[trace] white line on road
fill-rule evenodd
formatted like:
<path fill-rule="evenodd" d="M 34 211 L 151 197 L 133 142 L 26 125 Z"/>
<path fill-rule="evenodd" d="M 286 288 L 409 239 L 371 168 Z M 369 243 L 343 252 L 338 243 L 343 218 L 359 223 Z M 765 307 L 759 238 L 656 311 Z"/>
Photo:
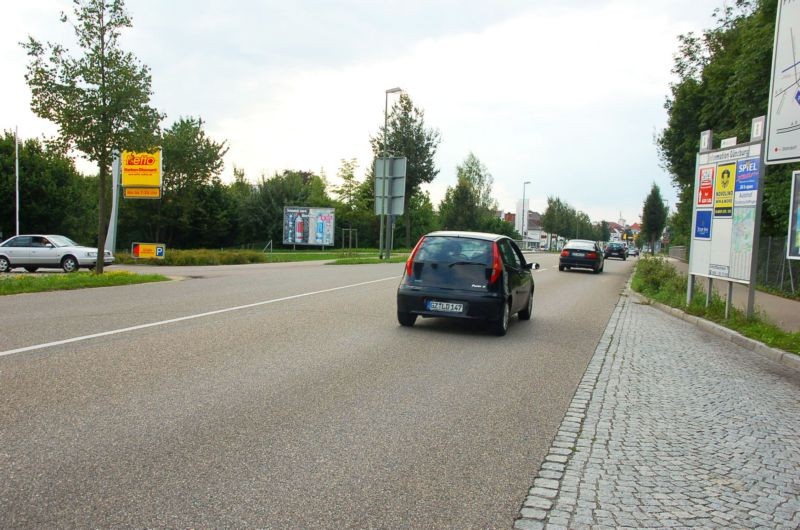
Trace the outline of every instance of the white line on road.
<path fill-rule="evenodd" d="M 0 351 L 0 357 L 13 354 L 36 350 L 107 336 L 159 326 L 204 317 L 234 311 L 320 294 L 396 279 L 398 275 L 385 278 L 305 293 L 232 307 L 150 323 L 123 328 L 51 342 L 4 351 Z"/>

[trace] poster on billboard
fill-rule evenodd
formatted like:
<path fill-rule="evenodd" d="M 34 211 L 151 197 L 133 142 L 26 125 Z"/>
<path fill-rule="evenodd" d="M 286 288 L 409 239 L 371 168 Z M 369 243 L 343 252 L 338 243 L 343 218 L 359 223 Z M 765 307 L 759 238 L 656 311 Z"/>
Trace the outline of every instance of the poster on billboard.
<path fill-rule="evenodd" d="M 708 166 L 699 168 L 699 177 L 697 201 L 697 206 L 711 206 L 713 198 L 714 180 L 715 166 Z"/>
<path fill-rule="evenodd" d="M 790 208 L 788 244 L 787 249 L 787 259 L 800 259 L 800 171 L 793 171 L 792 182 Z"/>
<path fill-rule="evenodd" d="M 731 217 L 733 208 L 734 190 L 736 164 L 728 164 L 724 165 L 720 165 L 718 169 L 718 173 L 714 189 L 714 217 Z"/>
<path fill-rule="evenodd" d="M 759 183 L 760 163 L 759 158 L 750 158 L 737 161 L 734 194 L 734 205 L 737 207 L 752 206 L 756 206 L 757 200 L 757 192 Z"/>
<path fill-rule="evenodd" d="M 335 210 L 331 208 L 320 208 L 288 206 L 284 208 L 283 223 L 283 244 L 298 245 L 333 246 L 335 229 Z"/>

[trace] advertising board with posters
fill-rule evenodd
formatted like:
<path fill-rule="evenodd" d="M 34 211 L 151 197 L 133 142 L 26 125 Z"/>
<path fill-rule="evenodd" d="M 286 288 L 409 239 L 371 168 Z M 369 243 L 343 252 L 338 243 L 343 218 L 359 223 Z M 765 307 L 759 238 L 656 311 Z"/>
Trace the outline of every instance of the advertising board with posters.
<path fill-rule="evenodd" d="M 793 171 L 792 181 L 789 224 L 789 228 L 787 254 L 787 258 L 792 259 L 800 259 L 800 171 Z"/>
<path fill-rule="evenodd" d="M 319 208 L 288 206 L 284 208 L 283 221 L 283 244 L 325 246 L 333 246 L 335 229 L 335 212 L 333 208 Z"/>
<path fill-rule="evenodd" d="M 692 242 L 690 251 L 689 272 L 694 275 L 712 278 L 720 278 L 734 282 L 748 284 L 751 280 L 751 275 L 759 193 L 763 179 L 762 155 L 763 141 L 753 141 L 749 143 L 722 149 L 702 151 L 697 155 L 695 182 L 696 193 L 693 207 Z M 713 198 L 708 197 L 713 188 Z"/>
<path fill-rule="evenodd" d="M 120 158 L 121 172 L 121 182 L 123 187 L 161 187 L 162 183 L 161 156 L 161 152 L 157 151 L 152 153 L 127 151 L 123 151 Z"/>

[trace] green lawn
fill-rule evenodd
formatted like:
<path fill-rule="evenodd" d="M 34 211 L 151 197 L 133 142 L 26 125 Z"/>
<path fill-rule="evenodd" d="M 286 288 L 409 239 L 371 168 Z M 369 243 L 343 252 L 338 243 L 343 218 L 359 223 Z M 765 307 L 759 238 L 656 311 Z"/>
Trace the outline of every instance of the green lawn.
<path fill-rule="evenodd" d="M 6 274 L 0 275 L 0 295 L 7 295 L 62 290 L 69 290 L 98 287 L 103 287 L 165 281 L 170 279 L 162 275 L 154 274 L 137 274 L 124 271 L 113 271 L 98 275 L 91 272 L 60 273 L 14 274 Z"/>
<path fill-rule="evenodd" d="M 355 260 L 350 263 L 359 263 L 362 258 L 364 263 L 379 263 L 377 249 L 359 249 L 350 251 L 336 250 L 296 250 L 281 250 L 270 253 L 266 253 L 255 250 L 230 250 L 196 249 L 187 250 L 167 249 L 165 259 L 134 259 L 127 253 L 122 252 L 115 254 L 118 264 L 133 264 L 171 266 L 189 266 L 224 265 L 258 263 L 277 263 L 322 260 L 330 261 L 337 260 Z"/>

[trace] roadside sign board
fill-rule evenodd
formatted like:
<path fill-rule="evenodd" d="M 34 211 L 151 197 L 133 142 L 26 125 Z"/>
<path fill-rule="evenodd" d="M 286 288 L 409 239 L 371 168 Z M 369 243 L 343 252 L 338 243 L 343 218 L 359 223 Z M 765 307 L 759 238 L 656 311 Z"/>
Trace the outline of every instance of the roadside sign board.
<path fill-rule="evenodd" d="M 121 181 L 123 187 L 160 187 L 162 183 L 161 156 L 161 152 L 157 151 L 152 153 L 127 151 L 123 151 L 121 155 Z"/>
<path fill-rule="evenodd" d="M 285 206 L 283 216 L 283 244 L 298 245 L 333 246 L 335 229 L 335 208 L 321 208 Z"/>
<path fill-rule="evenodd" d="M 406 181 L 407 161 L 406 157 L 382 157 L 375 160 L 375 215 L 402 215 L 404 211 L 405 189 Z"/>
<path fill-rule="evenodd" d="M 136 259 L 165 259 L 165 244 L 155 243 L 143 243 L 135 242 L 132 243 L 131 252 L 132 257 Z"/>
<path fill-rule="evenodd" d="M 720 278 L 740 283 L 748 284 L 751 280 L 757 204 L 763 181 L 762 142 L 751 142 L 743 145 L 698 152 L 695 179 L 695 197 L 692 220 L 692 243 L 690 251 L 689 268 L 690 273 L 697 276 Z"/>
<path fill-rule="evenodd" d="M 768 165 L 800 161 L 800 62 L 798 58 L 798 37 L 800 37 L 800 1 L 794 0 L 777 1 L 778 5 L 771 71 L 765 161 Z"/>
<path fill-rule="evenodd" d="M 127 199 L 161 199 L 161 188 L 155 187 L 125 187 L 123 190 L 123 197 Z"/>
<path fill-rule="evenodd" d="M 792 186 L 790 208 L 789 228 L 787 252 L 787 258 L 792 259 L 800 259 L 800 171 L 794 171 L 792 178 Z"/>

